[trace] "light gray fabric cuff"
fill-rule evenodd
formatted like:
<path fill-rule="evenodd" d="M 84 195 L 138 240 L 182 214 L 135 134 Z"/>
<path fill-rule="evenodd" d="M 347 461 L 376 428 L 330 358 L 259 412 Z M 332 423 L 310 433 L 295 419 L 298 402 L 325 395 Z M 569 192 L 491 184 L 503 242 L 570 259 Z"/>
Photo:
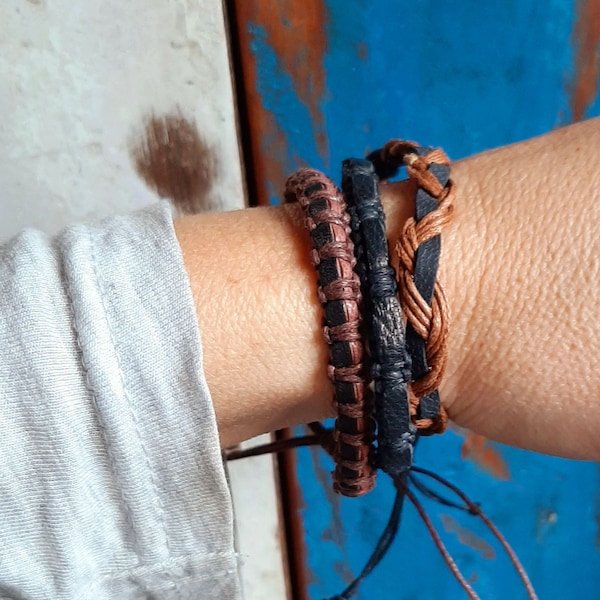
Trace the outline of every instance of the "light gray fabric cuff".
<path fill-rule="evenodd" d="M 233 518 L 210 394 L 203 374 L 201 346 L 193 299 L 167 203 L 130 216 L 113 218 L 96 225 L 71 227 L 53 241 L 36 231 L 24 232 L 0 250 L 0 332 L 5 356 L 0 363 L 0 420 L 5 438 L 0 448 L 0 534 L 4 544 L 0 565 L 0 589 L 9 596 L 33 598 L 125 599 L 155 597 L 163 599 L 199 598 L 228 600 L 240 597 L 236 560 L 233 548 Z"/>

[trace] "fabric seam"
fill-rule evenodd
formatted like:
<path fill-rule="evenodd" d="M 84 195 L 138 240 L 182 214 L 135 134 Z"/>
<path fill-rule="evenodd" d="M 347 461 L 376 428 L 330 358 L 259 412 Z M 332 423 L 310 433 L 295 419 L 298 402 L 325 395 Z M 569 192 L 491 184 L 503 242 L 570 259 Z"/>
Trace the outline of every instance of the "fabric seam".
<path fill-rule="evenodd" d="M 192 554 L 184 555 L 161 562 L 155 565 L 152 569 L 147 572 L 143 572 L 138 576 L 147 578 L 152 576 L 161 575 L 169 575 L 173 569 L 178 567 L 181 563 L 185 563 L 193 560 L 197 569 L 212 558 L 235 559 L 239 556 L 236 552 L 211 552 L 198 555 Z M 137 575 L 137 571 L 142 571 L 147 565 L 139 564 L 120 571 L 108 573 L 88 585 L 81 593 L 82 600 L 89 598 L 91 593 L 95 591 L 97 587 L 107 582 L 116 582 Z M 220 575 L 224 575 L 236 572 L 236 567 L 229 569 L 224 569 L 217 573 L 213 570 L 209 573 L 196 573 L 175 577 L 179 581 L 189 578 L 194 578 L 201 581 L 209 579 L 214 579 Z M 136 584 L 141 588 L 144 586 L 143 581 Z"/>
<path fill-rule="evenodd" d="M 90 380 L 89 370 L 81 342 L 77 316 L 71 294 L 72 281 L 65 268 L 64 261 L 61 256 L 61 261 L 66 283 L 65 288 L 67 303 L 70 314 L 80 362 L 85 378 L 85 384 L 92 401 L 99 424 L 102 439 L 106 448 L 107 456 L 113 473 L 118 473 L 117 463 L 109 440 L 106 433 L 106 424 L 103 418 L 102 412 L 99 407 L 98 399 L 93 386 Z M 129 503 L 124 495 L 122 486 L 118 485 L 119 495 L 123 504 L 126 520 L 137 543 L 137 535 L 136 530 L 133 525 L 133 517 Z"/>
<path fill-rule="evenodd" d="M 155 507 L 157 511 L 160 523 L 164 536 L 165 547 L 168 555 L 171 553 L 169 540 L 166 527 L 165 516 L 165 510 L 158 490 L 158 486 L 155 473 L 151 466 L 147 450 L 140 430 L 137 416 L 133 408 L 121 366 L 121 361 L 118 348 L 112 331 L 109 316 L 107 309 L 107 304 L 110 300 L 104 296 L 103 289 L 96 264 L 96 258 L 94 248 L 94 241 L 88 228 L 88 239 L 90 246 L 90 253 L 92 269 L 105 317 L 107 328 L 115 357 L 123 392 L 127 401 L 129 411 L 144 459 L 145 464 L 150 476 L 150 480 L 155 496 Z"/>

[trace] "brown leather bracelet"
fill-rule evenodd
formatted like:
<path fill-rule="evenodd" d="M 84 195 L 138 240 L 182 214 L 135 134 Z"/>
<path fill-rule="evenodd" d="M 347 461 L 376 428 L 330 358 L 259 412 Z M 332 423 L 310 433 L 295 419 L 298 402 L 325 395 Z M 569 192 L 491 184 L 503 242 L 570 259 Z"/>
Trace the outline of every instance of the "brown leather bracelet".
<path fill-rule="evenodd" d="M 362 321 L 360 307 L 361 300 L 360 281 L 354 270 L 355 262 L 353 242 L 350 237 L 350 220 L 342 194 L 328 177 L 314 169 L 301 169 L 286 181 L 285 202 L 298 201 L 304 211 L 306 226 L 313 242 L 312 261 L 319 275 L 318 296 L 324 310 L 323 332 L 330 349 L 329 375 L 335 387 L 334 400 L 337 411 L 334 435 L 334 490 L 346 496 L 356 497 L 368 493 L 375 486 L 375 476 L 373 443 L 375 426 L 372 416 L 373 398 L 366 378 L 365 359 L 361 329 Z"/>

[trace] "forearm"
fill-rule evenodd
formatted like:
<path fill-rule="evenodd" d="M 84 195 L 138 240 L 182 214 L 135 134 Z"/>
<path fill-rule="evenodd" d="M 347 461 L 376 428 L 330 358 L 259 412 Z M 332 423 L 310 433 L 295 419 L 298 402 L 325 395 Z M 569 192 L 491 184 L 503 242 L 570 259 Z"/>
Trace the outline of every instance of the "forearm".
<path fill-rule="evenodd" d="M 455 225 L 444 234 L 440 278 L 446 289 L 454 317 L 450 338 L 449 367 L 440 393 L 454 420 L 493 438 L 546 452 L 597 459 L 600 453 L 595 431 L 600 424 L 600 372 L 596 367 L 600 341 L 600 326 L 594 318 L 600 290 L 597 279 L 600 244 L 594 234 L 600 226 L 600 178 L 594 167 L 600 160 L 600 121 L 593 121 L 456 163 L 452 174 L 457 186 Z M 309 260 L 309 242 L 295 207 L 284 206 L 183 218 L 175 223 L 195 297 L 204 350 L 206 376 L 212 393 L 223 446 L 261 432 L 330 415 L 332 388 L 326 377 L 327 347 L 320 335 L 321 311 L 316 295 L 316 277 Z M 411 212 L 411 185 L 397 184 L 382 187 L 391 242 Z"/>
<path fill-rule="evenodd" d="M 600 257 L 600 118 L 518 144 L 476 156 L 457 164 L 453 172 L 459 187 L 455 224 L 445 237 L 442 277 L 453 305 L 454 323 L 450 341 L 450 363 L 442 393 L 455 421 L 494 439 L 531 449 L 575 458 L 600 459 L 600 367 L 599 273 Z"/>

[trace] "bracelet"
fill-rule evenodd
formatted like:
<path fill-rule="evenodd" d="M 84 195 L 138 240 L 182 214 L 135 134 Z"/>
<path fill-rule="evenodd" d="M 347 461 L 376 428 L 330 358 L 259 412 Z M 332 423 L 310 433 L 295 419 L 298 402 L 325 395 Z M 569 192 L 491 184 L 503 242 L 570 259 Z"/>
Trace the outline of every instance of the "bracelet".
<path fill-rule="evenodd" d="M 402 310 L 397 297 L 397 288 L 394 269 L 390 265 L 385 225 L 385 218 L 378 191 L 378 180 L 372 163 L 366 160 L 348 159 L 343 162 L 342 186 L 351 220 L 355 252 L 357 260 L 356 270 L 361 280 L 375 392 L 375 415 L 377 423 L 377 466 L 393 477 L 406 472 L 412 467 L 416 429 L 411 419 L 408 385 L 411 377 L 410 359 L 407 355 Z"/>
<path fill-rule="evenodd" d="M 350 220 L 342 194 L 331 180 L 321 173 L 311 169 L 301 169 L 287 180 L 284 198 L 286 202 L 298 201 L 304 211 L 305 223 L 313 242 L 312 261 L 318 272 L 318 297 L 324 309 L 324 321 L 323 332 L 330 349 L 330 361 L 328 373 L 335 387 L 334 401 L 337 411 L 334 432 L 334 490 L 346 496 L 354 497 L 364 495 L 374 487 L 375 477 L 373 442 L 375 425 L 372 416 L 372 399 L 365 381 L 363 343 L 360 331 L 361 321 L 360 303 L 362 299 L 358 275 L 353 270 L 356 262 L 349 224 Z"/>
<path fill-rule="evenodd" d="M 448 305 L 437 275 L 441 247 L 440 234 L 452 219 L 454 188 L 446 155 L 440 150 L 420 147 L 413 143 L 394 140 L 364 160 L 350 159 L 343 163 L 343 186 L 348 206 L 332 181 L 315 170 L 303 169 L 287 180 L 285 202 L 298 201 L 304 210 L 305 222 L 313 242 L 312 261 L 318 272 L 318 297 L 324 308 L 323 334 L 330 347 L 329 374 L 335 385 L 335 401 L 339 413 L 333 431 L 316 422 L 308 424 L 312 434 L 278 441 L 247 450 L 228 450 L 228 460 L 318 444 L 335 459 L 334 490 L 349 496 L 359 496 L 373 488 L 375 477 L 372 407 L 362 336 L 360 307 L 364 310 L 375 391 L 375 403 L 379 439 L 377 463 L 395 482 L 396 498 L 386 526 L 365 566 L 335 599 L 350 598 L 386 554 L 399 528 L 404 497 L 415 507 L 447 565 L 470 599 L 479 597 L 448 552 L 415 491 L 444 506 L 456 508 L 481 518 L 508 554 L 531 600 L 537 600 L 536 592 L 515 553 L 490 519 L 456 486 L 432 472 L 411 465 L 417 433 L 427 434 L 443 431 L 448 418 L 436 392 L 445 367 L 447 353 Z M 401 263 L 398 272 L 399 299 L 387 248 L 384 213 L 379 199 L 377 174 L 388 179 L 404 164 L 418 186 L 415 217 L 408 220 L 395 247 Z M 447 497 L 415 477 L 414 472 L 430 477 L 459 497 L 460 502 Z M 403 328 L 403 309 L 407 316 L 406 337 Z"/>
<path fill-rule="evenodd" d="M 395 174 L 401 166 L 406 165 L 409 177 L 415 180 L 418 186 L 415 207 L 415 217 L 408 220 L 396 245 L 399 260 L 398 279 L 401 303 L 407 318 L 406 343 L 412 362 L 412 381 L 410 386 L 413 415 L 420 434 L 442 433 L 446 428 L 448 416 L 440 401 L 438 388 L 443 376 L 447 361 L 447 337 L 450 319 L 448 303 L 443 288 L 437 279 L 441 244 L 440 232 L 451 223 L 453 212 L 454 186 L 450 176 L 449 159 L 441 149 L 435 149 L 400 140 L 391 140 L 382 149 L 374 151 L 367 157 L 373 162 L 376 172 L 381 179 L 387 179 Z"/>

